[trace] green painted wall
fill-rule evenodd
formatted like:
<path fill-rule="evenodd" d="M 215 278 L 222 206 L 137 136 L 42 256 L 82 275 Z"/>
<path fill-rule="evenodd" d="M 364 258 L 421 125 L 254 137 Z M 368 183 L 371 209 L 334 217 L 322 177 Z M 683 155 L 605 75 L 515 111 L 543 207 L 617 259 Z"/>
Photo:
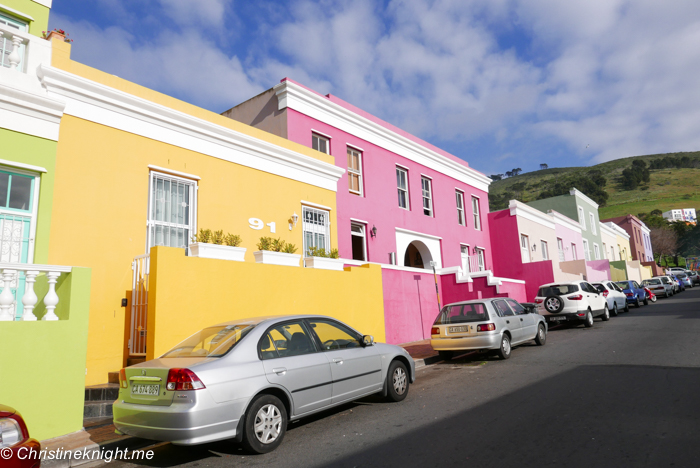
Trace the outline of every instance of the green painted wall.
<path fill-rule="evenodd" d="M 549 210 L 554 210 L 574 220 L 578 220 L 577 208 L 573 202 L 572 204 L 572 195 L 562 195 L 545 199 L 528 202 L 527 205 L 531 206 L 545 213 Z"/>
<path fill-rule="evenodd" d="M 4 357 L 0 363 L 0 373 L 3 383 L 0 387 L 0 401 L 4 404 L 11 406 L 22 413 L 32 437 L 43 440 L 82 430 L 88 323 L 91 280 L 91 269 L 74 267 L 70 274 L 62 274 L 57 285 L 57 291 L 60 301 L 56 310 L 60 321 L 10 322 L 0 322 L 0 352 Z M 35 289 L 41 302 L 47 289 L 45 277 L 41 276 Z M 46 310 L 38 306 L 34 314 L 41 318 Z"/>
<path fill-rule="evenodd" d="M 42 37 L 42 31 L 47 31 L 50 9 L 31 0 L 2 0 L 0 3 L 5 6 L 25 14 L 33 18 L 34 21 L 29 23 L 29 33 L 39 37 Z M 5 14 L 13 16 L 11 13 L 3 12 Z M 23 20 L 23 18 L 18 18 Z"/>
<path fill-rule="evenodd" d="M 29 164 L 45 168 L 48 172 L 41 174 L 41 181 L 34 255 L 34 263 L 41 264 L 48 264 L 49 238 L 53 198 L 56 152 L 57 142 L 4 129 L 0 129 L 0 144 L 3 149 L 1 159 Z M 12 171 L 12 167 L 7 166 L 7 170 Z"/>

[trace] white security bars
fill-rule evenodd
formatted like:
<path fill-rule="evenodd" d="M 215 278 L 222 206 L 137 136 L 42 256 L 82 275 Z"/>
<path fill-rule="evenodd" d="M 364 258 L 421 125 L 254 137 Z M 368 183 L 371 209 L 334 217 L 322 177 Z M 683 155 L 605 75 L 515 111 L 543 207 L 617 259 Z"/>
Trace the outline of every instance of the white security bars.
<path fill-rule="evenodd" d="M 148 239 L 147 252 L 154 246 L 162 246 L 177 247 L 187 249 L 196 227 L 194 223 L 196 216 L 196 193 L 194 181 L 166 174 L 151 172 L 150 177 L 148 229 Z"/>
<path fill-rule="evenodd" d="M 0 283 L 0 321 L 37 321 L 34 310 L 39 300 L 34 289 L 37 277 L 43 274 L 47 277 L 49 289 L 43 300 L 46 310 L 42 320 L 49 321 L 55 321 L 60 319 L 54 312 L 60 300 L 55 289 L 58 279 L 62 273 L 71 273 L 72 267 L 47 265 L 0 263 L 1 278 Z M 17 312 L 20 302 L 23 306 Z"/>
<path fill-rule="evenodd" d="M 303 232 L 304 236 L 303 239 L 304 243 L 303 248 L 304 255 L 307 255 L 310 247 L 322 248 L 329 252 L 330 248 L 329 215 L 328 211 L 302 206 Z"/>

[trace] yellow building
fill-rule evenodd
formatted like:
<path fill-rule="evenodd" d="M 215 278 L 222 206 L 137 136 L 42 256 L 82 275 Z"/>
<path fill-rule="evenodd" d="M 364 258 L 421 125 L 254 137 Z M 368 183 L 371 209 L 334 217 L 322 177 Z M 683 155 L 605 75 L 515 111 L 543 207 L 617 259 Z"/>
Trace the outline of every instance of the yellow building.
<path fill-rule="evenodd" d="M 368 288 L 374 308 L 365 303 L 333 315 L 381 339 L 384 334 L 380 271 L 372 268 L 320 272 L 305 268 L 262 266 L 216 266 L 224 261 L 184 258 L 192 235 L 201 228 L 241 235 L 247 264 L 255 262 L 253 254 L 260 237 L 272 236 L 296 245 L 298 254 L 311 245 L 328 249 L 337 246 L 335 196 L 337 181 L 344 171 L 333 164 L 333 157 L 161 94 L 70 60 L 70 43 L 53 41 L 52 66 L 41 67 L 38 73 L 50 96 L 66 103 L 58 141 L 49 262 L 92 267 L 92 279 L 86 378 L 87 385 L 107 382 L 108 373 L 120 369 L 129 356 L 152 356 L 208 323 L 244 316 L 270 314 L 323 313 L 312 308 L 314 296 L 343 295 L 346 279 L 353 288 Z M 177 247 L 182 259 L 171 264 L 184 268 L 178 281 L 166 280 L 176 291 L 158 285 L 158 301 L 174 310 L 158 309 L 153 299 L 146 307 L 141 275 L 135 282 L 132 266 L 142 274 L 149 268 L 143 257 L 156 245 Z M 282 304 L 274 310 L 252 308 L 256 297 L 269 302 L 278 286 L 264 281 L 268 272 L 275 281 L 287 280 L 296 285 L 295 291 L 288 288 Z M 205 275 L 210 268 L 228 276 L 216 277 L 217 291 L 206 286 L 216 275 Z M 148 310 L 148 318 L 129 318 L 132 307 Z M 187 301 L 166 301 L 169 292 L 186 297 Z M 315 291 L 314 278 L 326 274 L 321 283 L 324 291 Z M 248 285 L 246 290 L 226 286 L 227 282 Z M 152 326 L 172 331 L 167 339 Z M 140 291 L 132 305 L 132 284 Z M 241 292 L 251 295 L 239 303 Z M 361 306 L 366 308 L 361 316 L 355 313 Z M 161 268 L 158 281 L 166 281 Z"/>

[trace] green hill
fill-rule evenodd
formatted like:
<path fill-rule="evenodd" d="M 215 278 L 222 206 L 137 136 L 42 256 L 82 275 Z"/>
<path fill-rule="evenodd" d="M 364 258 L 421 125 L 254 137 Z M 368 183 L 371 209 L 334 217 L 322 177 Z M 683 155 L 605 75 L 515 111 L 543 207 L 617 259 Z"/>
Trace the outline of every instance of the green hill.
<path fill-rule="evenodd" d="M 682 208 L 694 208 L 700 212 L 700 151 L 680 153 L 660 154 L 630 157 L 611 161 L 593 166 L 585 167 L 553 168 L 531 172 L 493 182 L 489 189 L 490 208 L 493 212 L 507 207 L 509 198 L 525 202 L 537 199 L 543 191 L 551 190 L 559 183 L 559 188 L 573 180 L 587 179 L 589 174 L 601 176 L 606 180 L 604 188 L 609 197 L 599 211 L 601 219 L 629 214 L 648 213 L 656 209 L 663 211 Z M 666 157 L 677 158 L 685 157 L 687 167 L 679 168 L 650 169 L 650 181 L 632 190 L 627 190 L 622 185 L 622 172 L 631 166 L 634 160 L 644 160 L 648 167 L 653 161 Z M 585 189 L 577 187 L 581 192 L 586 193 Z"/>

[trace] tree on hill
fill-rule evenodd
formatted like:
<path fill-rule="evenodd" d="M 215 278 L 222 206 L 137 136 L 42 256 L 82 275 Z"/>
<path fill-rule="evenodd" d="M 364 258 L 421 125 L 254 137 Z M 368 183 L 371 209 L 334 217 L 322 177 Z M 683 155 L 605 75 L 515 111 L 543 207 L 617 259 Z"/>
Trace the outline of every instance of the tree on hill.
<path fill-rule="evenodd" d="M 506 177 L 511 177 L 513 176 L 513 172 L 512 171 L 508 171 L 505 173 Z"/>
<path fill-rule="evenodd" d="M 650 180 L 650 172 L 646 163 L 642 160 L 633 160 L 631 167 L 624 169 L 622 173 L 621 183 L 624 188 L 628 190 L 634 190 L 642 183 L 648 183 Z"/>
<path fill-rule="evenodd" d="M 502 180 L 503 176 L 503 174 L 493 174 L 489 176 L 491 179 L 495 181 Z"/>
<path fill-rule="evenodd" d="M 661 264 L 661 261 L 664 260 L 665 266 L 669 265 L 666 256 L 675 255 L 678 249 L 678 235 L 672 230 L 667 228 L 655 227 L 650 230 L 650 239 L 655 258 L 658 256 L 657 263 Z"/>
<path fill-rule="evenodd" d="M 544 199 L 556 196 L 569 194 L 571 189 L 576 188 L 587 196 L 594 200 L 598 205 L 602 207 L 606 205 L 609 195 L 604 189 L 607 181 L 600 170 L 591 170 L 584 174 L 580 173 L 575 173 L 569 176 L 555 179 L 554 185 L 550 185 L 537 196 L 537 199 Z"/>
<path fill-rule="evenodd" d="M 650 162 L 649 167 L 651 169 L 683 168 L 695 168 L 700 167 L 700 159 L 696 157 L 690 157 L 687 155 L 673 156 L 669 155 L 662 158 L 655 159 Z"/>
<path fill-rule="evenodd" d="M 520 168 L 514 168 L 511 172 L 513 176 L 515 176 L 519 175 L 522 171 L 522 169 Z"/>
<path fill-rule="evenodd" d="M 544 163 L 542 164 L 540 164 L 540 170 L 544 170 L 548 169 L 548 165 Z"/>

